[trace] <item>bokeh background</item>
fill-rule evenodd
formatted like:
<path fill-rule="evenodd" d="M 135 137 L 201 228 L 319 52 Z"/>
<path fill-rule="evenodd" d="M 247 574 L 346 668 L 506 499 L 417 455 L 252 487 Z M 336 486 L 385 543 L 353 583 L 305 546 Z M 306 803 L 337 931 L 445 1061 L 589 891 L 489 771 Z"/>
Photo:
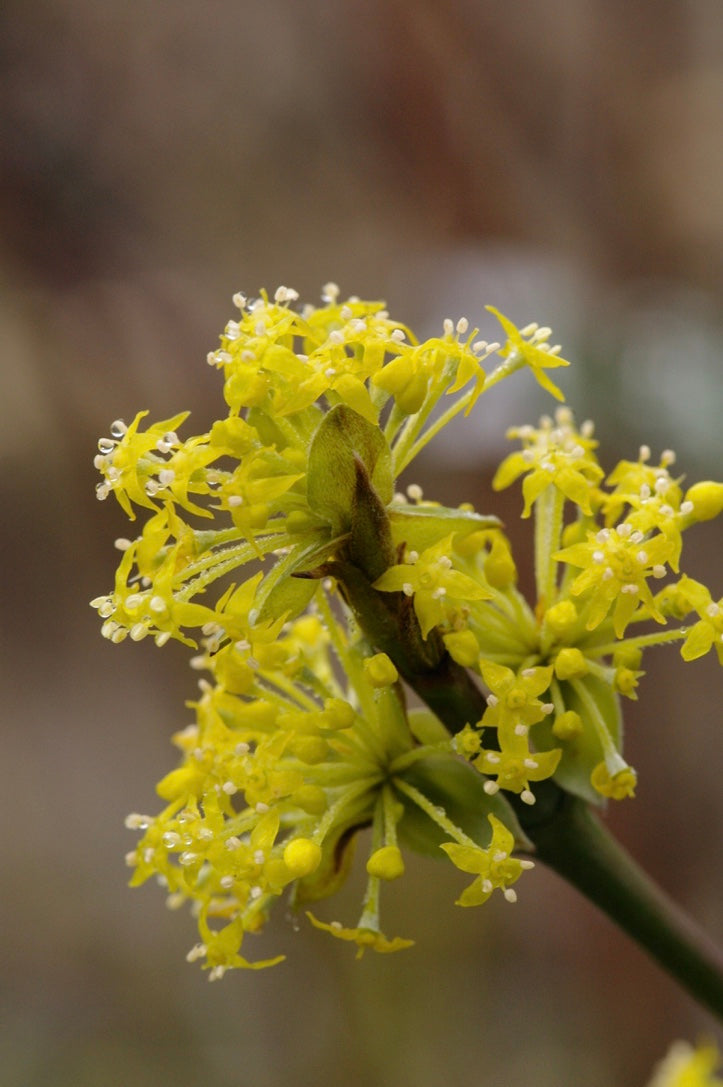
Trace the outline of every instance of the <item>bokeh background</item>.
<path fill-rule="evenodd" d="M 723 25 L 719 0 L 335 0 L 6 0 L 0 15 L 0 497 L 2 513 L 2 693 L 0 1079 L 1 1087 L 280 1087 L 343 1083 L 348 1087 L 428 1087 L 461 1085 L 639 1087 L 674 1037 L 715 1036 L 715 1023 L 589 905 L 544 869 L 525 878 L 516 907 L 493 901 L 478 912 L 453 907 L 461 882 L 448 868 L 422 859 L 387 897 L 386 931 L 416 937 L 413 951 L 355 962 L 349 948 L 278 914 L 263 949 L 282 947 L 289 961 L 270 972 L 231 975 L 215 986 L 183 959 L 195 930 L 186 914 L 168 914 L 158 888 L 128 891 L 123 856 L 135 840 L 122 826 L 126 811 L 154 809 L 153 785 L 171 766 L 170 733 L 183 724 L 195 684 L 182 648 L 104 643 L 87 600 L 109 589 L 117 556 L 111 541 L 129 531 L 118 508 L 94 500 L 93 454 L 111 421 L 147 407 L 157 419 L 192 406 L 195 426 L 205 430 L 220 402 L 220 384 L 203 360 L 232 312 L 231 294 L 285 283 L 313 302 L 331 278 L 347 293 L 386 298 L 393 313 L 425 335 L 464 314 L 494 337 L 483 303 L 494 303 L 519 323 L 549 323 L 577 366 L 562 381 L 579 418 L 595 416 L 607 466 L 647 441 L 657 453 L 671 445 L 689 479 L 720 477 L 723 256 Z M 628 750 L 640 773 L 639 797 L 609 812 L 610 823 L 656 878 L 721 939 L 721 678 L 711 659 L 684 666 L 673 649 L 650 654 L 640 702 L 628 704 Z M 521 375 L 415 470 L 428 494 L 502 512 L 522 554 L 529 545 L 517 495 L 491 496 L 489 482 L 508 425 L 534 420 L 551 403 Z M 710 525 L 687 537 L 688 570 L 721 592 L 721 531 Z M 355 922 L 359 884 L 331 912 Z"/>

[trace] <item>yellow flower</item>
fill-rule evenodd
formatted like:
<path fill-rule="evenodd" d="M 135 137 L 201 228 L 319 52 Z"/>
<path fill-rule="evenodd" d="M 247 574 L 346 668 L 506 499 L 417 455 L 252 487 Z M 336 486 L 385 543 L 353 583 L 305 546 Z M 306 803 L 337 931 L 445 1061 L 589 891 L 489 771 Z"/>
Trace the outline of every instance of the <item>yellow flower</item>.
<path fill-rule="evenodd" d="M 521 439 L 524 451 L 511 454 L 500 465 L 493 480 L 493 489 L 502 490 L 524 473 L 523 492 L 525 503 L 523 517 L 529 517 L 534 502 L 548 487 L 554 485 L 586 514 L 592 515 L 591 500 L 597 485 L 604 475 L 593 452 L 598 443 L 592 439 L 592 425 L 586 422 L 579 431 L 575 428 L 571 412 L 566 408 L 559 408 L 555 414 L 555 421 L 546 416 L 541 419 L 539 429 L 528 426 L 512 428 L 508 431 L 508 437 Z"/>
<path fill-rule="evenodd" d="M 452 549 L 452 534 L 418 554 L 414 552 L 407 555 L 407 562 L 391 566 L 374 584 L 374 588 L 383 592 L 402 592 L 413 599 L 414 608 L 421 627 L 422 635 L 426 638 L 432 628 L 445 623 L 462 601 L 487 599 L 491 594 L 478 581 L 454 568 L 450 553 Z"/>
<path fill-rule="evenodd" d="M 414 945 L 414 941 L 399 937 L 388 938 L 381 931 L 365 927 L 351 928 L 344 927 L 338 922 L 325 923 L 319 920 L 311 913 L 307 911 L 307 916 L 314 927 L 327 932 L 339 939 L 357 944 L 358 949 L 356 959 L 361 958 L 366 950 L 370 948 L 377 952 L 388 953 L 408 948 Z"/>
<path fill-rule="evenodd" d="M 590 631 L 600 624 L 612 609 L 615 634 L 620 637 L 640 605 L 644 605 L 652 618 L 661 623 L 665 621 L 656 606 L 647 581 L 651 576 L 657 578 L 665 576 L 665 566 L 673 552 L 673 544 L 661 532 L 648 538 L 628 521 L 613 527 L 587 533 L 587 541 L 555 552 L 554 559 L 583 569 L 571 586 L 572 595 L 585 596 L 589 611 L 586 627 Z"/>
<path fill-rule="evenodd" d="M 539 384 L 558 400 L 563 400 L 564 396 L 560 390 L 545 373 L 546 369 L 569 365 L 569 361 L 558 356 L 559 346 L 549 347 L 548 340 L 552 330 L 545 328 L 541 328 L 535 323 L 519 331 L 514 324 L 494 307 L 486 306 L 487 311 L 497 317 L 507 336 L 507 342 L 499 353 L 510 362 L 529 366 Z"/>
<path fill-rule="evenodd" d="M 492 840 L 488 849 L 452 842 L 443 843 L 441 847 L 450 858 L 453 864 L 463 872 L 475 874 L 477 878 L 463 892 L 457 901 L 457 905 L 466 906 L 480 905 L 487 901 L 495 889 L 501 889 L 506 901 L 515 902 L 517 893 L 511 888 L 525 869 L 533 867 L 533 862 L 514 858 L 510 855 L 515 845 L 513 836 L 493 814 L 488 816 L 492 829 Z"/>
<path fill-rule="evenodd" d="M 699 620 L 687 632 L 685 642 L 681 649 L 681 655 L 686 662 L 697 659 L 707 653 L 714 645 L 720 663 L 723 664 L 723 597 L 718 601 L 713 601 L 710 591 L 703 585 L 691 578 L 684 576 L 676 587 L 686 598 L 699 616 Z"/>

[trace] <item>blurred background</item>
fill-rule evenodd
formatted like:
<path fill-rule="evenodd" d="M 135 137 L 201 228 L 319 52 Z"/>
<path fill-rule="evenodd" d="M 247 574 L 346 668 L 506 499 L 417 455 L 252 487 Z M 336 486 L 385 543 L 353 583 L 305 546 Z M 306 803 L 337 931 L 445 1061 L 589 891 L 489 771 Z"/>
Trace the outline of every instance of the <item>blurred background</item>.
<path fill-rule="evenodd" d="M 539 868 L 522 882 L 519 902 L 465 912 L 451 905 L 462 884 L 451 869 L 421 859 L 387 898 L 386 929 L 418 940 L 412 951 L 355 962 L 349 948 L 278 914 L 258 954 L 283 948 L 289 961 L 272 971 L 231 975 L 215 986 L 183 959 L 196 930 L 188 915 L 167 913 L 158 887 L 129 892 L 123 855 L 136 841 L 122 826 L 128 810 L 155 810 L 154 783 L 172 766 L 171 732 L 185 724 L 195 682 L 182 647 L 106 643 L 87 600 L 110 589 L 117 556 L 111 541 L 129 531 L 119 508 L 94 500 L 96 442 L 114 420 L 146 407 L 158 419 L 192 406 L 195 433 L 206 429 L 221 404 L 220 382 L 204 360 L 233 311 L 231 294 L 290 284 L 311 302 L 330 278 L 347 293 L 387 299 L 393 315 L 427 336 L 464 314 L 491 340 L 497 333 L 483 306 L 493 302 L 518 323 L 549 323 L 575 366 L 561 381 L 578 418 L 595 417 L 606 466 L 650 443 L 655 456 L 671 445 L 688 479 L 720 477 L 723 259 L 723 24 L 719 0 L 259 0 L 122 0 L 6 0 L 0 15 L 0 498 L 2 505 L 2 745 L 0 1084 L 4 1087 L 244 1087 L 343 1083 L 349 1087 L 428 1087 L 461 1085 L 639 1087 L 674 1037 L 715 1036 L 716 1024 L 626 939 L 554 876 Z M 640 772 L 639 798 L 610 810 L 608 821 L 652 873 L 717 939 L 721 938 L 721 678 L 710 658 L 685 667 L 673 649 L 649 654 L 639 703 L 627 703 L 628 755 Z M 521 555 L 529 545 L 518 493 L 492 497 L 488 485 L 508 428 L 551 409 L 549 398 L 522 374 L 414 470 L 428 495 L 501 513 Z M 687 536 L 687 569 L 721 594 L 721 530 L 705 525 Z M 360 886 L 352 885 L 333 913 L 355 923 Z"/>

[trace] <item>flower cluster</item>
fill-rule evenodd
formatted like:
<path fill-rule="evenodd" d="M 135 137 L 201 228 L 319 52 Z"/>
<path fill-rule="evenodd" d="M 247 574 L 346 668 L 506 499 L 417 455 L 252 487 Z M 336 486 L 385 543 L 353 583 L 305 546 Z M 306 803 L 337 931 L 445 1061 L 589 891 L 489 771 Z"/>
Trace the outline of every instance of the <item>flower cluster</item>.
<path fill-rule="evenodd" d="M 723 605 L 685 574 L 653 593 L 656 580 L 679 572 L 682 531 L 723 508 L 723 484 L 703 483 L 683 491 L 667 452 L 653 468 L 647 449 L 606 476 L 597 461 L 591 424 L 576 428 L 569 410 L 512 432 L 524 448 L 502 462 L 494 483 L 500 489 L 523 475 L 524 517 L 534 512 L 537 600 L 532 607 L 519 592 L 511 548 L 496 518 L 424 500 L 418 485 L 398 493 L 397 477 L 444 426 L 516 370 L 527 369 L 560 400 L 546 370 L 568 364 L 536 324 L 520 331 L 494 309 L 506 336 L 504 344 L 481 342 L 465 320 L 445 321 L 442 336 L 420 342 L 377 303 L 338 298 L 338 287 L 328 284 L 321 307 L 296 309 L 297 294 L 286 287 L 252 302 L 236 295 L 241 318 L 228 324 L 208 363 L 223 373 L 227 413 L 203 435 L 179 438 L 187 412 L 148 426 L 145 411 L 98 442 L 99 499 L 113 494 L 133 521 L 139 508 L 148 511 L 138 537 L 116 541 L 122 553 L 112 592 L 93 601 L 109 640 L 176 639 L 195 649 L 192 666 L 203 673 L 193 722 L 173 737 L 182 760 L 157 786 L 165 807 L 157 816 L 130 815 L 127 825 L 144 833 L 129 859 L 135 885 L 155 876 L 166 888 L 172 907 L 189 900 L 198 919 L 200 942 L 191 952 L 217 978 L 231 967 L 268 965 L 241 955 L 245 934 L 259 931 L 279 895 L 302 907 L 332 894 L 346 876 L 357 832 L 369 827 L 368 879 L 360 920 L 352 929 L 308 915 L 314 925 L 364 948 L 391 952 L 412 942 L 383 935 L 379 915 L 380 885 L 404 873 L 402 847 L 443 856 L 474 879 L 457 901 L 462 906 L 481 904 L 497 889 L 514 902 L 514 883 L 533 862 L 514 853 L 532 851 L 521 814 L 536 801 L 533 784 L 547 780 L 594 802 L 633 793 L 635 774 L 622 757 L 619 694 L 635 697 L 643 648 L 680 639 L 685 660 L 715 648 L 723 656 Z M 694 626 L 627 636 L 628 629 L 648 620 L 661 625 L 696 614 Z M 429 708 L 407 709 L 405 687 L 415 689 Z"/>

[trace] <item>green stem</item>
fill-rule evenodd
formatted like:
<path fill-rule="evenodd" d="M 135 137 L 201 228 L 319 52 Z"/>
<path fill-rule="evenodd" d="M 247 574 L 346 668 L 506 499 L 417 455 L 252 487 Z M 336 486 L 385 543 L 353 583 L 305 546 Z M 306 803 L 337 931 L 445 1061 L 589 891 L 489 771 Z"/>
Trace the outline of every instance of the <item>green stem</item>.
<path fill-rule="evenodd" d="M 536 846 L 536 856 L 563 877 L 603 911 L 640 945 L 692 995 L 713 1013 L 723 1019 L 723 956 L 709 939 L 643 871 L 600 822 L 588 805 L 579 799 L 564 793 L 564 798 L 553 813 L 535 828 L 524 827 Z"/>

